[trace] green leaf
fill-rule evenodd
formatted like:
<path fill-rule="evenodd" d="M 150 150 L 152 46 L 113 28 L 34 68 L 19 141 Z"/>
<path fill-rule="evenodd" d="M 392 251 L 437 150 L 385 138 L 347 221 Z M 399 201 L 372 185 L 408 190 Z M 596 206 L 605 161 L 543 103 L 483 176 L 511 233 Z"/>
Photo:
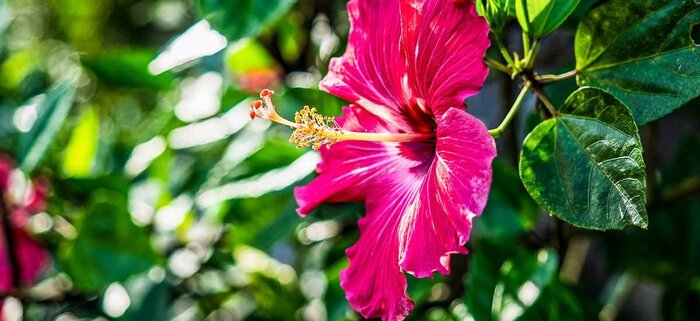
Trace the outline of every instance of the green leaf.
<path fill-rule="evenodd" d="M 277 47 L 279 48 L 281 56 L 285 62 L 292 63 L 299 59 L 303 53 L 308 35 L 304 28 L 304 20 L 298 15 L 287 15 L 280 23 L 280 25 L 277 29 Z"/>
<path fill-rule="evenodd" d="M 544 249 L 534 252 L 516 248 L 511 245 L 506 246 L 485 242 L 473 249 L 471 269 L 466 281 L 466 293 L 465 302 L 471 315 L 477 320 L 483 321 L 508 319 L 524 321 L 567 320 L 594 320 L 601 309 L 589 296 L 561 283 L 557 277 L 559 260 L 556 252 L 550 249 Z"/>
<path fill-rule="evenodd" d="M 502 316 L 508 315 L 510 321 L 520 316 L 531 306 L 537 301 L 543 289 L 549 285 L 555 277 L 558 267 L 558 254 L 552 249 L 547 250 L 543 249 L 535 253 L 530 253 L 524 252 L 504 262 L 501 267 L 498 279 L 494 292 L 492 307 L 492 315 L 500 317 L 494 319 L 500 320 Z"/>
<path fill-rule="evenodd" d="M 234 46 L 232 48 L 227 54 L 226 61 L 230 70 L 236 73 L 244 73 L 256 70 L 274 68 L 276 63 L 274 59 L 265 47 L 255 40 L 242 40 Z"/>
<path fill-rule="evenodd" d="M 558 279 L 554 279 L 549 285 L 542 290 L 536 303 L 529 307 L 518 320 L 521 321 L 534 321 L 551 320 L 556 321 L 560 320 L 577 321 L 597 320 L 600 308 L 590 296 L 575 292 L 572 288 L 561 283 Z"/>
<path fill-rule="evenodd" d="M 342 107 L 348 105 L 348 103 L 341 99 L 315 88 L 293 88 L 286 91 L 282 96 L 283 103 L 290 107 L 279 111 L 282 116 L 292 119 L 294 118 L 294 114 L 299 107 L 306 105 L 316 107 L 320 114 L 328 116 L 337 116 L 341 114 Z"/>
<path fill-rule="evenodd" d="M 5 5 L 4 0 L 0 0 L 0 34 L 2 34 L 11 21 L 12 19 L 10 9 Z"/>
<path fill-rule="evenodd" d="M 128 321 L 153 320 L 163 320 L 167 319 L 168 308 L 170 307 L 170 298 L 171 292 L 166 282 L 154 282 L 148 274 L 144 273 L 127 281 L 125 285 L 126 290 L 130 298 L 131 303 L 125 313 L 119 320 Z"/>
<path fill-rule="evenodd" d="M 148 70 L 148 65 L 155 55 L 154 53 L 147 50 L 135 50 L 115 50 L 106 52 L 96 56 L 84 59 L 83 64 L 92 71 L 103 81 L 107 84 L 124 87 L 139 88 L 146 88 L 156 90 L 167 90 L 173 88 L 174 74 L 167 72 L 157 75 L 152 75 Z"/>
<path fill-rule="evenodd" d="M 478 247 L 474 247 L 470 255 L 472 258 L 470 272 L 466 279 L 467 294 L 465 298 L 465 302 L 470 312 L 476 320 L 488 321 L 494 319 L 491 313 L 494 291 L 497 284 L 501 267 L 503 263 L 515 254 L 517 249 L 511 246 L 505 247 L 487 242 L 481 242 Z"/>
<path fill-rule="evenodd" d="M 135 275 L 145 272 L 158 263 L 158 258 L 151 246 L 149 234 L 143 229 L 134 224 L 127 209 L 126 195 L 121 192 L 99 190 L 94 192 L 92 204 L 86 212 L 80 216 L 77 226 L 77 237 L 73 240 L 64 242 L 60 247 L 60 257 L 66 270 L 78 288 L 88 291 L 99 291 L 113 282 L 122 282 Z"/>
<path fill-rule="evenodd" d="M 22 170 L 28 173 L 34 170 L 53 141 L 54 137 L 61 127 L 68 114 L 73 102 L 74 89 L 73 84 L 65 83 L 51 90 L 44 95 L 35 98 L 30 104 L 38 103 L 37 110 L 38 116 L 30 131 L 24 134 L 20 137 L 17 155 L 20 166 Z"/>
<path fill-rule="evenodd" d="M 693 32 L 700 23 L 700 4 L 693 0 L 612 0 L 592 10 L 582 21 L 577 31 L 575 49 L 579 84 L 601 88 L 613 94 L 630 108 L 638 124 L 645 124 L 669 113 L 700 94 L 700 55 L 697 44 L 693 42 Z"/>
<path fill-rule="evenodd" d="M 635 123 L 628 109 L 611 95 L 600 90 L 591 88 L 582 88 L 572 94 L 559 111 L 558 117 L 544 121 L 526 137 L 521 155 L 520 174 L 526 188 L 533 198 L 551 214 L 580 227 L 594 229 L 620 229 L 629 224 L 645 228 L 647 224 L 644 162 L 642 156 L 642 148 Z"/>
<path fill-rule="evenodd" d="M 476 0 L 476 9 L 478 14 L 485 17 L 491 29 L 497 32 L 503 28 L 508 21 L 509 17 L 514 14 L 515 2 L 517 0 Z"/>
<path fill-rule="evenodd" d="M 274 22 L 289 10 L 296 0 L 197 0 L 197 4 L 198 12 L 211 24 L 213 28 L 225 35 L 231 42 L 246 37 L 255 37 L 268 25 Z"/>
<path fill-rule="evenodd" d="M 515 169 L 501 161 L 496 160 L 493 164 L 493 181 L 489 199 L 483 214 L 474 220 L 473 240 L 486 240 L 496 243 L 504 243 L 516 241 L 521 234 L 533 227 L 540 213 L 537 204 L 527 195 Z"/>
<path fill-rule="evenodd" d="M 527 33 L 537 37 L 544 36 L 552 32 L 560 26 L 574 10 L 577 6 L 580 0 L 515 0 L 515 10 L 518 21 L 522 27 Z"/>
<path fill-rule="evenodd" d="M 95 108 L 88 108 L 83 113 L 78 123 L 73 129 L 70 139 L 65 149 L 63 161 L 63 171 L 66 176 L 73 177 L 86 177 L 91 175 L 97 153 L 99 138 L 99 131 L 100 119 Z"/>

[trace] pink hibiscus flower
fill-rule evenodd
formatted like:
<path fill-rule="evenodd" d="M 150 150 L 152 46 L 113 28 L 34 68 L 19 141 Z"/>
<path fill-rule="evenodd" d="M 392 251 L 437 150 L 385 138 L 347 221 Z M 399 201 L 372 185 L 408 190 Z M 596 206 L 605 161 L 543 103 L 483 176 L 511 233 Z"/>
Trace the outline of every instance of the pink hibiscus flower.
<path fill-rule="evenodd" d="M 49 262 L 49 256 L 47 251 L 41 243 L 33 238 L 26 230 L 26 225 L 31 215 L 43 211 L 45 207 L 46 184 L 40 183 L 36 184 L 19 178 L 15 175 L 22 173 L 15 173 L 13 179 L 14 163 L 8 158 L 0 155 L 0 194 L 4 198 L 3 207 L 11 213 L 10 217 L 11 221 L 10 228 L 12 232 L 14 253 L 17 259 L 18 273 L 20 284 L 13 284 L 13 274 L 12 265 L 9 258 L 9 252 L 4 229 L 0 229 L 0 293 L 11 293 L 16 287 L 33 284 Z"/>
<path fill-rule="evenodd" d="M 466 254 L 472 219 L 481 213 L 487 201 L 491 180 L 491 163 L 496 154 L 494 140 L 481 122 L 464 111 L 464 100 L 479 91 L 488 72 L 482 60 L 489 43 L 487 23 L 475 13 L 473 1 L 432 0 L 352 0 L 347 4 L 351 25 L 348 47 L 344 55 L 331 61 L 330 71 L 320 84 L 321 89 L 351 102 L 337 121 L 317 114 L 315 109 L 306 107 L 296 115 L 294 122 L 283 119 L 275 112 L 269 89 L 261 92 L 262 101 L 252 102 L 251 117 L 261 117 L 296 128 L 290 140 L 299 146 L 330 147 L 321 149 L 322 162 L 317 167 L 318 177 L 308 184 L 295 190 L 299 214 L 306 215 L 323 202 L 362 201 L 366 203 L 366 215 L 359 221 L 360 237 L 356 244 L 346 250 L 351 264 L 339 277 L 350 305 L 365 317 L 402 321 L 414 306 L 407 294 L 405 272 L 420 278 L 450 273 L 450 254 Z"/>

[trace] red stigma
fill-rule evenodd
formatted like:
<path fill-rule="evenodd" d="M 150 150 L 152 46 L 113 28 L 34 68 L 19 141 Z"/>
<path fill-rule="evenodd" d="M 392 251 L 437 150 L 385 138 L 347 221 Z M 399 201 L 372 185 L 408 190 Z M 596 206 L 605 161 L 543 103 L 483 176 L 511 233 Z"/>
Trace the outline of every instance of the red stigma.
<path fill-rule="evenodd" d="M 263 98 L 267 97 L 271 95 L 271 91 L 268 89 L 263 89 L 260 93 L 260 97 Z"/>
<path fill-rule="evenodd" d="M 249 113 L 251 120 L 255 118 L 256 117 L 256 113 L 255 111 L 251 109 L 250 114 Z"/>
<path fill-rule="evenodd" d="M 259 109 L 262 105 L 262 101 L 258 100 L 254 101 L 250 104 L 251 108 L 255 109 Z"/>

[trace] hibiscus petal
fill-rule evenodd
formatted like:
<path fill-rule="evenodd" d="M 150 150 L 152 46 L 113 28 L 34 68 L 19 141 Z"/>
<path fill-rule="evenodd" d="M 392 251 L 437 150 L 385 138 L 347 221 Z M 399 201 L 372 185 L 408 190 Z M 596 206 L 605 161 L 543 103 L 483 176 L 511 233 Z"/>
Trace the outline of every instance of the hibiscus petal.
<path fill-rule="evenodd" d="M 341 141 L 328 148 L 321 148 L 320 152 L 323 160 L 317 167 L 318 177 L 308 184 L 295 189 L 295 197 L 299 205 L 298 212 L 303 215 L 307 214 L 323 202 L 336 202 L 359 201 L 364 200 L 364 196 L 372 184 L 373 178 L 400 164 L 402 159 L 395 157 L 400 151 L 388 144 L 374 142 L 354 141 Z M 388 132 L 394 132 L 396 129 L 361 107 L 351 106 L 343 109 L 344 117 L 336 119 L 343 129 L 353 131 Z"/>
<path fill-rule="evenodd" d="M 34 283 L 49 263 L 50 261 L 48 252 L 41 243 L 33 239 L 23 230 L 19 228 L 13 228 L 14 242 L 15 252 L 17 257 L 20 274 L 19 274 L 22 285 L 30 285 Z M 0 244 L 0 291 L 4 292 L 8 292 L 12 290 L 12 268 L 4 242 L 4 235 L 0 235 L 3 240 Z"/>
<path fill-rule="evenodd" d="M 400 25 L 398 0 L 351 0 L 347 5 L 351 26 L 347 48 L 343 56 L 331 60 L 328 73 L 320 84 L 320 88 L 353 103 L 363 106 L 369 111 L 404 131 L 426 131 L 427 115 L 410 104 L 410 92 L 405 82 L 406 78 L 405 61 L 400 49 Z"/>
<path fill-rule="evenodd" d="M 486 50 L 490 44 L 488 37 L 489 28 L 485 20 L 476 14 L 473 1 L 433 0 L 401 0 L 400 10 L 402 31 L 402 46 L 407 58 L 408 81 L 421 106 L 429 106 L 437 118 L 451 107 L 463 107 L 464 100 L 479 91 L 488 73 L 487 69 L 482 60 Z"/>
<path fill-rule="evenodd" d="M 414 304 L 407 295 L 406 290 L 407 285 L 405 277 L 398 264 L 398 258 L 399 244 L 397 235 L 402 214 L 411 200 L 416 194 L 416 190 L 411 188 L 411 184 L 403 185 L 386 185 L 386 190 L 380 191 L 368 198 L 366 206 L 368 212 L 359 222 L 360 236 L 358 241 L 345 252 L 350 261 L 349 267 L 340 274 L 341 286 L 346 292 L 346 296 L 352 308 L 360 313 L 366 318 L 380 318 L 384 320 L 403 320 L 413 308 Z"/>
<path fill-rule="evenodd" d="M 485 126 L 476 118 L 461 110 L 449 109 L 438 121 L 436 155 L 415 199 L 402 217 L 399 231 L 400 243 L 400 265 L 407 272 L 417 277 L 431 277 L 435 271 L 448 275 L 450 254 L 457 253 L 467 253 L 464 244 L 468 241 L 473 217 L 481 214 L 487 201 L 492 178 L 491 163 L 496 154 L 495 143 Z"/>
<path fill-rule="evenodd" d="M 359 312 L 366 318 L 380 318 L 384 320 L 403 320 L 412 309 L 414 305 L 406 294 L 406 279 L 399 264 L 400 246 L 399 230 L 404 215 L 419 196 L 421 187 L 434 156 L 434 143 L 405 143 L 403 144 L 385 144 L 387 165 L 381 168 L 379 175 L 374 176 L 369 184 L 360 188 L 365 190 L 366 215 L 358 221 L 360 233 L 359 240 L 345 252 L 351 262 L 348 268 L 341 273 L 341 285 L 352 308 Z"/>

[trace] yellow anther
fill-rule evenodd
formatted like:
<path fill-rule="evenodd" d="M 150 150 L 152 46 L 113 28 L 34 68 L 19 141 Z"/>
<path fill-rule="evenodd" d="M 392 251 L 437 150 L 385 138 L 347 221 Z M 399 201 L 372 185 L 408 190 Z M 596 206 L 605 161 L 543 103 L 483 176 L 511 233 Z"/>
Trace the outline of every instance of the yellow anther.
<path fill-rule="evenodd" d="M 314 150 L 318 150 L 321 146 L 325 145 L 329 147 L 333 144 L 338 141 L 338 137 L 343 133 L 342 129 L 338 126 L 333 117 L 329 117 L 318 114 L 317 110 L 308 106 L 304 106 L 301 110 L 295 113 L 295 123 L 298 125 L 290 137 L 289 142 L 294 143 L 300 148 L 311 146 Z"/>

